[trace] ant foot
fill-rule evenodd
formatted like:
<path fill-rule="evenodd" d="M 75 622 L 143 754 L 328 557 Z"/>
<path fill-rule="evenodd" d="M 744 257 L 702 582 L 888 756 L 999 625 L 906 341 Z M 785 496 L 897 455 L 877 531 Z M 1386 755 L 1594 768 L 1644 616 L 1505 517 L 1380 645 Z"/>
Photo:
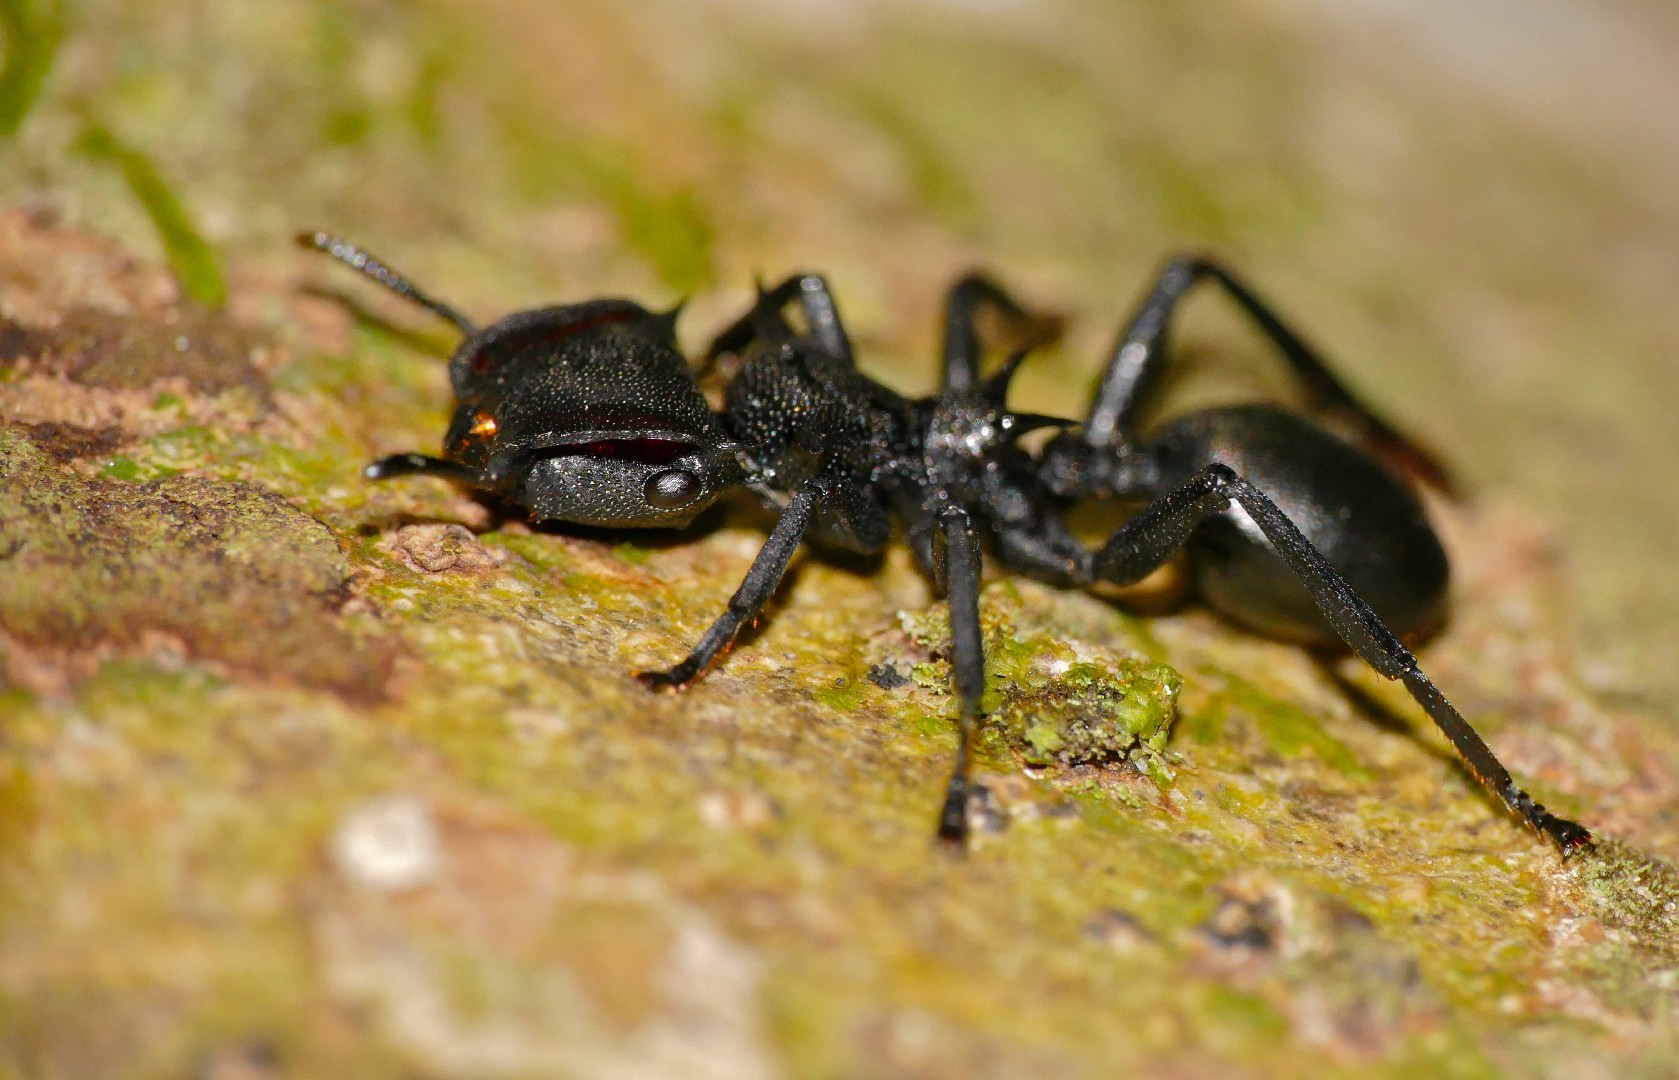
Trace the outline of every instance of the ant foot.
<path fill-rule="evenodd" d="M 698 665 L 688 660 L 674 667 L 661 671 L 642 671 L 634 673 L 634 677 L 651 691 L 681 691 L 686 689 L 700 674 Z"/>

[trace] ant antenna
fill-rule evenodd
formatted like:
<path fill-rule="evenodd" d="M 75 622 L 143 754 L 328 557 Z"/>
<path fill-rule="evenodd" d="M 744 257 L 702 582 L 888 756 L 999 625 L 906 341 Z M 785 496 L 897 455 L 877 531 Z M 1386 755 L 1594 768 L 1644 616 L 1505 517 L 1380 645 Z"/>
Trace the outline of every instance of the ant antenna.
<path fill-rule="evenodd" d="M 387 266 L 353 243 L 324 231 L 298 233 L 295 239 L 299 246 L 320 251 L 360 272 L 395 293 L 422 306 L 452 323 L 469 337 L 477 332 L 477 327 L 467 318 L 448 305 L 429 296 L 405 277 Z"/>

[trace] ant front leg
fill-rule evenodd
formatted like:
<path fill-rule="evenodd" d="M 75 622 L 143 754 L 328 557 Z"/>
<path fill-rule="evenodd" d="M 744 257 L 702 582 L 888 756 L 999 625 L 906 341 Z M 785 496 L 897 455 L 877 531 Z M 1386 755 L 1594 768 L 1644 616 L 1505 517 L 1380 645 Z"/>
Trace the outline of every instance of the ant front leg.
<path fill-rule="evenodd" d="M 1245 511 L 1306 588 L 1342 640 L 1383 677 L 1401 681 L 1450 741 L 1479 783 L 1567 856 L 1590 846 L 1592 834 L 1577 824 L 1552 814 L 1521 790 L 1487 744 L 1420 669 L 1414 657 L 1270 498 L 1225 466 L 1213 464 L 1159 498 L 1119 529 L 1092 560 L 1094 577 L 1121 585 L 1139 581 L 1183 546 L 1199 523 L 1229 510 L 1233 501 Z"/>
<path fill-rule="evenodd" d="M 411 475 L 421 475 L 456 481 L 475 486 L 480 486 L 479 478 L 475 472 L 463 465 L 425 454 L 411 452 L 391 455 L 370 463 L 362 469 L 364 478 L 371 480 L 382 480 Z"/>
<path fill-rule="evenodd" d="M 1053 456 L 1057 459 L 1046 478 L 1059 487 L 1075 486 L 1076 462 L 1065 460 L 1070 456 L 1089 456 L 1133 442 L 1137 422 L 1160 388 L 1169 358 L 1169 327 L 1180 304 L 1198 283 L 1215 281 L 1277 348 L 1314 406 L 1344 419 L 1379 456 L 1448 493 L 1453 487 L 1445 469 L 1430 453 L 1396 430 L 1356 397 L 1334 374 L 1318 352 L 1230 269 L 1208 258 L 1178 257 L 1167 263 L 1125 327 L 1115 345 L 1082 432 L 1065 437 Z"/>
<path fill-rule="evenodd" d="M 787 569 L 817 506 L 827 491 L 827 482 L 819 477 L 805 482 L 789 501 L 724 612 L 712 625 L 682 662 L 667 670 L 639 672 L 635 676 L 651 689 L 684 689 L 702 674 L 719 654 L 730 646 L 742 628 L 756 617 L 774 594 Z"/>

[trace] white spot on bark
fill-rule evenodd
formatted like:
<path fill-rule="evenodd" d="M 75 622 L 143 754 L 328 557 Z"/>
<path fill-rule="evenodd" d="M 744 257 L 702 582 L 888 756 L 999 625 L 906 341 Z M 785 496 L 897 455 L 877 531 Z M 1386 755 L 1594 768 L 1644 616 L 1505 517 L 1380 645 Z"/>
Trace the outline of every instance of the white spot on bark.
<path fill-rule="evenodd" d="M 426 884 L 436 876 L 442 862 L 435 822 L 427 805 L 415 796 L 394 795 L 363 804 L 344 817 L 332 838 L 332 853 L 339 870 L 354 882 L 383 891 L 406 890 Z"/>

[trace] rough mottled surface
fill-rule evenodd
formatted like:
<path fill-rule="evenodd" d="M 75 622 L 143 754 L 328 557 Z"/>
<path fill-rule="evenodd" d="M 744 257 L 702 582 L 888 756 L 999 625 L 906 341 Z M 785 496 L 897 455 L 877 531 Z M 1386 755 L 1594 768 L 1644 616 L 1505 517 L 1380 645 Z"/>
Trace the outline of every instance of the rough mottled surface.
<path fill-rule="evenodd" d="M 0 89 L 0 244 L 0 1077 L 938 1077 L 1669 1076 L 1679 1049 L 1679 725 L 1669 703 L 1672 576 L 1657 570 L 1679 502 L 1639 497 L 1637 468 L 1672 447 L 1674 217 L 1665 192 L 1671 140 L 1636 127 L 1669 76 L 1638 59 L 1679 33 L 1666 9 L 1640 1 L 1509 26 L 1464 69 L 1450 43 L 1482 39 L 1444 8 L 1431 23 L 1376 4 L 1326 20 L 1300 5 L 897 4 L 315 3 L 175 7 L 133 0 L 118 5 L 6 5 Z M 1164 251 L 1206 245 L 1235 256 L 1385 409 L 1438 444 L 1479 497 L 1432 506 L 1456 565 L 1451 626 L 1422 659 L 1534 794 L 1602 832 L 1597 855 L 1565 865 L 1481 796 L 1404 694 L 1348 661 L 1321 661 L 1172 606 L 1168 580 L 1115 602 L 998 577 L 983 597 L 992 675 L 977 768 L 990 789 L 966 857 L 939 852 L 930 835 L 954 740 L 940 609 L 899 547 L 875 567 L 802 560 L 768 619 L 686 696 L 647 695 L 626 673 L 674 660 L 725 603 L 764 535 L 758 516 L 731 505 L 674 537 L 537 529 L 435 480 L 366 485 L 357 468 L 376 453 L 434 446 L 447 418 L 444 329 L 286 242 L 313 224 L 353 234 L 476 318 L 524 305 L 616 293 L 662 307 L 693 291 L 681 330 L 691 347 L 745 303 L 751 279 L 809 264 L 832 275 L 868 368 L 908 392 L 927 387 L 939 289 L 968 264 L 988 263 L 1068 321 L 1069 341 L 1022 371 L 1021 408 L 1074 409 L 1115 317 Z M 1198 369 L 1268 370 L 1238 326 L 1198 301 L 1180 339 Z M 1523 63 L 1554 55 L 1557 27 L 1571 54 L 1607 56 L 1562 104 L 1523 90 Z M 1259 387 L 1225 372 L 1180 400 Z M 1608 102 L 1621 126 L 1580 121 Z"/>
<path fill-rule="evenodd" d="M 381 697 L 388 659 L 342 626 L 338 614 L 349 597 L 349 566 L 330 530 L 269 491 L 214 479 L 181 475 L 139 483 L 81 478 L 48 460 L 26 433 L 0 430 L 0 627 L 22 643 L 79 652 L 178 641 L 186 654 L 262 674 L 278 675 L 361 699 Z"/>

